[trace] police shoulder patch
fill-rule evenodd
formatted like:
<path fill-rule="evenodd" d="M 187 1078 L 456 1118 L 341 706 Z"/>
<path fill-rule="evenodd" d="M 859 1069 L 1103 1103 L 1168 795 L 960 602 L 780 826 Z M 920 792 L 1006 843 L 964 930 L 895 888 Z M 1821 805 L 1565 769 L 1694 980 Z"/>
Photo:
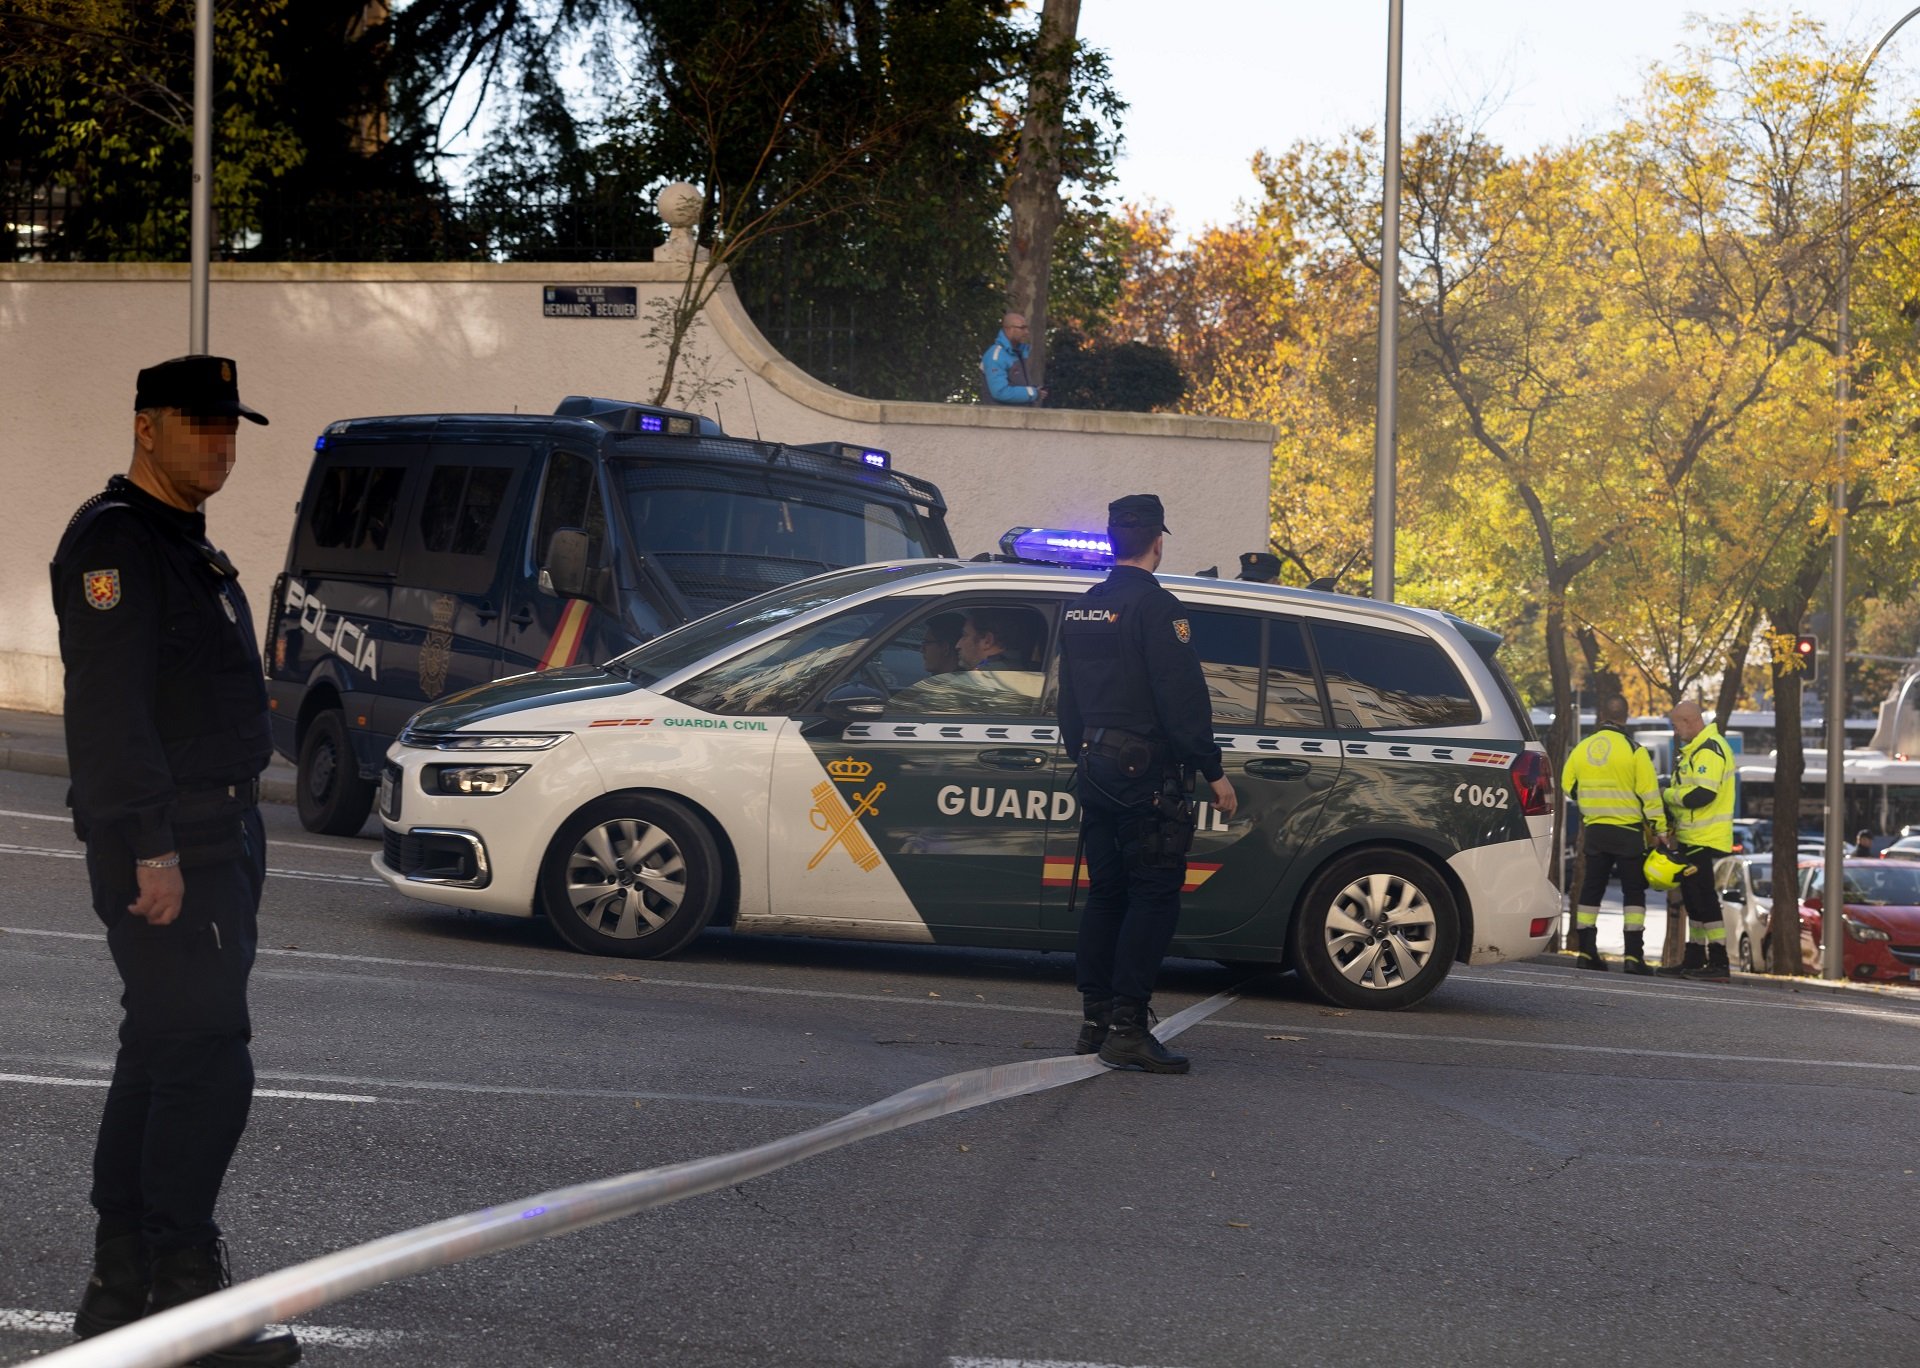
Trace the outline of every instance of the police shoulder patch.
<path fill-rule="evenodd" d="M 1189 620 L 1182 618 L 1172 619 L 1172 625 L 1177 639 L 1183 644 L 1191 644 L 1191 630 Z"/>
<path fill-rule="evenodd" d="M 120 574 L 117 569 L 87 570 L 83 575 L 83 588 L 86 601 L 90 607 L 99 610 L 109 610 L 119 605 L 122 596 Z"/>

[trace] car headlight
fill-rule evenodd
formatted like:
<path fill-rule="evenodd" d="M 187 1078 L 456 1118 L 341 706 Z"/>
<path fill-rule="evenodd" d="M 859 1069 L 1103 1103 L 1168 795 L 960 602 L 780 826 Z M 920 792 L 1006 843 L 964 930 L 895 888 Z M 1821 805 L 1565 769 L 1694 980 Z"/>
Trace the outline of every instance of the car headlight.
<path fill-rule="evenodd" d="M 502 794 L 531 767 L 524 765 L 509 765 L 490 764 L 463 766 L 445 765 L 427 767 L 422 781 L 428 791 L 445 795 L 480 796 Z"/>
<path fill-rule="evenodd" d="M 451 751 L 535 751 L 549 749 L 567 739 L 569 733 L 520 733 L 418 732 L 410 729 L 402 733 L 400 741 L 403 746 Z"/>
<path fill-rule="evenodd" d="M 1888 933 L 1851 917 L 1845 917 L 1844 922 L 1847 932 L 1852 938 L 1862 941 L 1890 941 Z"/>

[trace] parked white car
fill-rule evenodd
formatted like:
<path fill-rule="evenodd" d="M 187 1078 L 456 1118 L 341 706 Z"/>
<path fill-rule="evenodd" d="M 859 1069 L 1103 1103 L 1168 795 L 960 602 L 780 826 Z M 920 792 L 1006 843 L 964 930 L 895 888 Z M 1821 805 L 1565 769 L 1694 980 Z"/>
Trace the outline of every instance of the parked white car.
<path fill-rule="evenodd" d="M 1772 852 L 1730 856 L 1715 863 L 1715 888 L 1722 906 L 1730 962 L 1747 972 L 1764 972 L 1770 963 L 1770 945 Z"/>

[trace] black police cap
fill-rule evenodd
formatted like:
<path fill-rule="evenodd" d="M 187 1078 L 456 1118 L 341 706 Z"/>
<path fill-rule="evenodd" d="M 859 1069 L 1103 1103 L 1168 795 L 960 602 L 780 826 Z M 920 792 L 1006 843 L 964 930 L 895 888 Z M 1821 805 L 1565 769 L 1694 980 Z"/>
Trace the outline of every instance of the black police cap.
<path fill-rule="evenodd" d="M 1133 527 L 1149 527 L 1161 532 L 1170 532 L 1164 523 L 1164 510 L 1160 497 L 1150 494 L 1128 495 L 1111 502 L 1108 507 L 1108 528 Z"/>
<path fill-rule="evenodd" d="M 141 370 L 137 378 L 135 409 L 174 408 L 188 415 L 202 417 L 244 417 L 263 426 L 270 420 L 238 399 L 237 366 L 231 358 L 197 355 L 175 358 Z"/>
<path fill-rule="evenodd" d="M 1237 578 L 1243 581 L 1266 583 L 1276 583 L 1282 567 L 1278 555 L 1266 552 L 1247 552 L 1240 555 L 1240 572 Z"/>

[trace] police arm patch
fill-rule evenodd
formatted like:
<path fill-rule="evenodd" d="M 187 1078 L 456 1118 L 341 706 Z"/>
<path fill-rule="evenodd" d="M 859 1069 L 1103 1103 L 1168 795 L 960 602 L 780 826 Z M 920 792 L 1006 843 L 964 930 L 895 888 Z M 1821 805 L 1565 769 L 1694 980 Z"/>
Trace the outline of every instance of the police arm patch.
<path fill-rule="evenodd" d="M 1183 644 L 1191 644 L 1191 630 L 1189 620 L 1182 618 L 1172 619 L 1172 625 L 1177 639 Z"/>
<path fill-rule="evenodd" d="M 117 569 L 87 570 L 83 575 L 83 588 L 86 601 L 91 608 L 104 611 L 112 609 L 120 603 L 122 597 L 120 573 Z"/>

